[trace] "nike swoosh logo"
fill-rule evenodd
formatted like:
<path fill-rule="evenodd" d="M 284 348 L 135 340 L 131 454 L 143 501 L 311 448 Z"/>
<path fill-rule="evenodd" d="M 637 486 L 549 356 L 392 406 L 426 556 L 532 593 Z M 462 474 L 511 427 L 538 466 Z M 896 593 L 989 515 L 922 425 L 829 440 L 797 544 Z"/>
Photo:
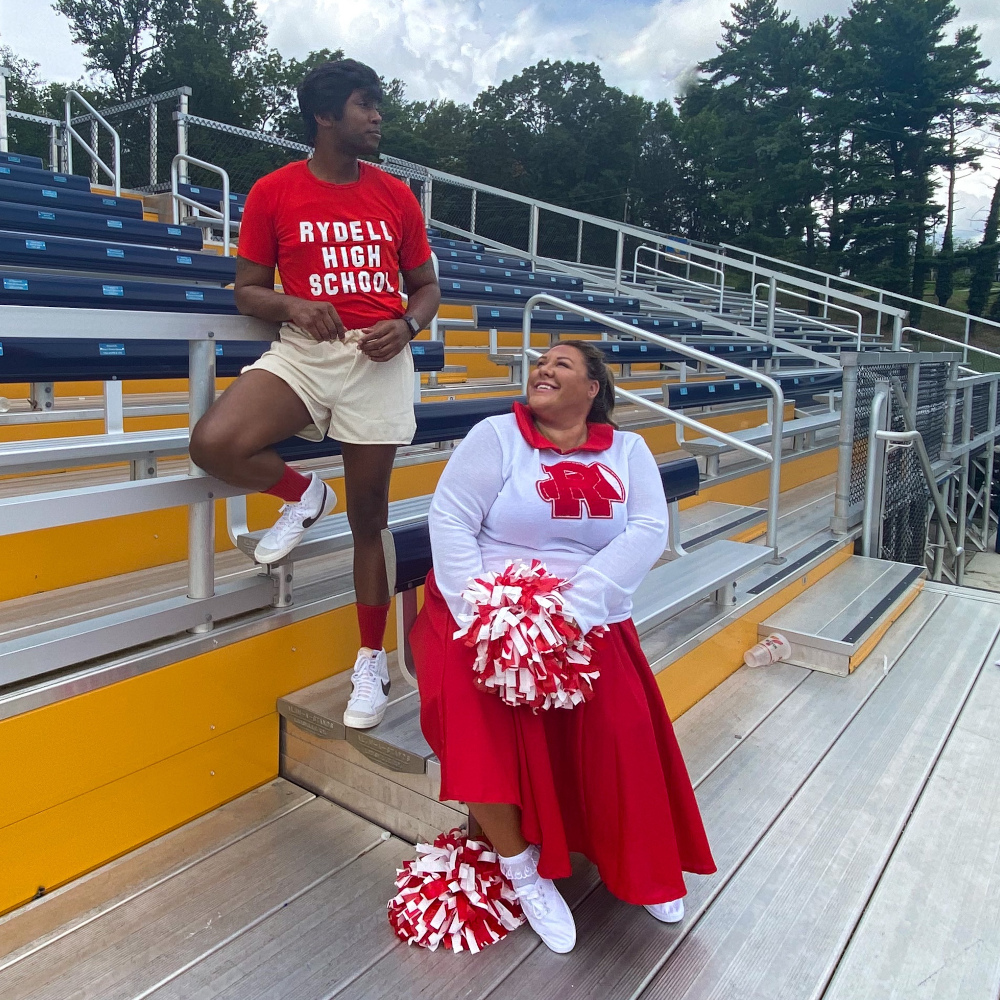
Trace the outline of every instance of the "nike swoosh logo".
<path fill-rule="evenodd" d="M 388 696 L 391 686 L 391 681 L 383 681 L 382 686 L 383 694 Z"/>
<path fill-rule="evenodd" d="M 303 519 L 302 523 L 304 528 L 311 527 L 318 520 L 326 505 L 329 492 L 329 488 L 324 482 L 324 492 L 323 499 L 320 506 L 319 513 L 312 517 Z"/>

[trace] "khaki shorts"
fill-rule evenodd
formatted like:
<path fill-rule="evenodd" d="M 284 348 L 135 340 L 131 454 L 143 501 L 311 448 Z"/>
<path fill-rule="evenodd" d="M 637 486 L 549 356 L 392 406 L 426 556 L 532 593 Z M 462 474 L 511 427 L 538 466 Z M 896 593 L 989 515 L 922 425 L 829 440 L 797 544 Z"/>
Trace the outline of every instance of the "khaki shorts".
<path fill-rule="evenodd" d="M 343 443 L 406 445 L 412 441 L 416 428 L 413 404 L 414 366 L 409 346 L 388 362 L 376 362 L 367 357 L 358 346 L 362 335 L 360 330 L 347 331 L 343 341 L 318 342 L 296 326 L 283 324 L 278 339 L 261 358 L 243 371 L 258 369 L 270 372 L 286 382 L 307 407 L 313 422 L 296 435 L 312 441 L 322 441 L 326 436 Z"/>

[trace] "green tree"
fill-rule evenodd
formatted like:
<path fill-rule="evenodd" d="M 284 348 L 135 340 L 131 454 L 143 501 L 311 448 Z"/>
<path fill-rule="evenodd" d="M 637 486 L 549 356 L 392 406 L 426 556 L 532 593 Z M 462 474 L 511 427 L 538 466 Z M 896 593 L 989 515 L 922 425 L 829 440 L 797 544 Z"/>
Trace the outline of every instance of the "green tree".
<path fill-rule="evenodd" d="M 983 73 L 988 64 L 979 51 L 976 29 L 959 29 L 951 43 L 945 43 L 946 28 L 958 16 L 957 8 L 947 0 L 856 0 L 837 31 L 842 58 L 836 82 L 853 111 L 849 142 L 857 166 L 844 195 L 848 203 L 843 215 L 849 234 L 844 259 L 852 272 L 898 291 L 920 290 L 921 276 L 914 282 L 914 247 L 924 246 L 928 224 L 941 210 L 933 201 L 932 170 L 949 162 L 948 125 L 952 115 L 965 116 L 970 97 L 991 86 Z M 926 261 L 918 254 L 917 263 L 923 269 Z"/>
<path fill-rule="evenodd" d="M 968 311 L 973 315 L 982 316 L 985 312 L 991 288 L 996 276 L 1000 257 L 1000 243 L 997 238 L 1000 233 L 1000 178 L 994 190 L 981 244 L 974 253 L 968 301 Z"/>
<path fill-rule="evenodd" d="M 153 93 L 185 85 L 192 87 L 191 110 L 193 114 L 247 127 L 259 124 L 265 111 L 265 100 L 259 86 L 259 63 L 266 58 L 266 28 L 257 15 L 254 0 L 160 0 L 155 22 L 156 51 L 142 74 L 143 89 Z"/>
<path fill-rule="evenodd" d="M 119 101 L 132 100 L 139 91 L 144 73 L 157 49 L 156 27 L 163 0 L 55 0 L 52 8 L 68 19 L 72 40 L 85 48 L 87 68 L 91 71 L 109 76 L 113 83 L 113 97 Z"/>

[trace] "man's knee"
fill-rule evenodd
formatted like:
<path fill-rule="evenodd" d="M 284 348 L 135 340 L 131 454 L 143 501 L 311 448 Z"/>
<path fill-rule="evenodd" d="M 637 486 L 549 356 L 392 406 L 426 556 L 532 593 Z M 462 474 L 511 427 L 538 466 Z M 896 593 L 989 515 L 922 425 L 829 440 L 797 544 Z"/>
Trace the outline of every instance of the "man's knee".
<path fill-rule="evenodd" d="M 387 497 L 379 493 L 367 493 L 360 496 L 352 496 L 348 509 L 348 519 L 354 538 L 378 538 L 388 520 Z"/>
<path fill-rule="evenodd" d="M 189 454 L 191 459 L 198 467 L 211 474 L 222 477 L 228 467 L 239 458 L 235 444 L 231 437 L 225 433 L 219 422 L 209 413 L 198 422 L 191 435 L 189 446 Z"/>

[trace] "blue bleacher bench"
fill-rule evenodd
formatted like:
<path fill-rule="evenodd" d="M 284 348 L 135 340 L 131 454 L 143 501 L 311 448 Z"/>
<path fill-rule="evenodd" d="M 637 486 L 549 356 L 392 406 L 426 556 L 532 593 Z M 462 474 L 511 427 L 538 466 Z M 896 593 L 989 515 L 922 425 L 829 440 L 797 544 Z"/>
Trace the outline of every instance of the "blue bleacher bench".
<path fill-rule="evenodd" d="M 81 212 L 115 216 L 124 219 L 143 219 L 143 203 L 138 199 L 110 196 L 63 188 L 58 185 L 25 184 L 0 178 L 0 201 L 22 204 L 66 209 Z"/>
<path fill-rule="evenodd" d="M 571 312 L 564 312 L 548 309 L 535 309 L 532 314 L 532 329 L 539 331 L 554 331 L 598 333 L 604 328 L 602 324 Z M 612 318 L 642 330 L 661 334 L 668 337 L 702 331 L 702 321 L 621 314 Z M 474 305 L 473 310 L 475 329 L 522 330 L 523 308 Z M 446 282 L 442 282 L 442 297 L 447 298 Z"/>
<path fill-rule="evenodd" d="M 0 152 L 0 163 L 17 165 L 37 169 L 44 169 L 43 160 L 40 157 L 12 152 Z"/>
<path fill-rule="evenodd" d="M 91 186 L 88 178 L 77 175 L 52 172 L 32 167 L 0 162 L 0 180 L 4 180 L 48 187 L 58 186 L 63 189 L 81 191 L 91 193 Z"/>
<path fill-rule="evenodd" d="M 223 196 L 223 190 L 209 187 L 182 183 L 177 186 L 180 194 L 189 196 L 207 205 L 213 205 L 217 206 L 221 203 Z M 242 193 L 230 192 L 229 199 L 232 204 L 244 204 L 247 196 Z"/>
<path fill-rule="evenodd" d="M 120 217 L 113 214 L 105 215 L 67 210 L 55 207 L 45 208 L 0 201 L 0 230 L 30 234 L 59 235 L 99 240 L 110 238 L 118 242 L 184 249 L 201 250 L 203 246 L 202 231 L 197 228 Z"/>
<path fill-rule="evenodd" d="M 433 248 L 439 262 L 445 260 L 453 260 L 458 262 L 483 264 L 492 267 L 532 270 L 533 266 L 532 262 L 526 258 L 505 256 L 492 253 L 476 253 L 449 249 Z"/>
<path fill-rule="evenodd" d="M 37 273 L 0 271 L 0 303 L 10 305 L 57 306 L 75 308 L 149 310 L 177 312 L 234 314 L 238 312 L 232 289 L 161 282 L 130 281 L 113 278 L 82 278 L 62 276 L 44 276 Z"/>
<path fill-rule="evenodd" d="M 450 277 L 475 281 L 502 282 L 522 285 L 529 284 L 537 286 L 535 291 L 555 289 L 571 290 L 582 288 L 584 282 L 580 278 L 548 272 L 530 271 L 520 268 L 509 268 L 495 267 L 455 260 L 439 260 L 440 278 Z"/>
<path fill-rule="evenodd" d="M 772 398 L 769 389 L 752 379 L 742 378 L 732 378 L 709 381 L 672 383 L 663 387 L 664 395 L 669 394 L 669 407 L 681 409 L 692 406 L 710 406 L 752 400 L 766 400 Z M 842 372 L 837 369 L 811 374 L 776 376 L 787 401 L 807 401 L 814 395 L 839 389 L 842 385 Z"/>
<path fill-rule="evenodd" d="M 62 340 L 42 338 L 0 338 L 0 384 L 94 380 L 103 381 L 187 378 L 189 370 L 189 350 L 186 341 L 148 340 L 110 341 L 90 340 Z M 269 346 L 266 342 L 235 342 L 221 341 L 216 343 L 216 374 L 220 377 L 236 377 L 245 366 L 255 362 Z M 444 342 L 418 340 L 411 343 L 415 371 L 441 371 L 444 367 Z"/>
<path fill-rule="evenodd" d="M 469 252 L 482 252 L 486 250 L 485 245 L 475 242 L 459 240 L 436 236 L 428 236 L 429 244 L 434 248 L 448 249 Z"/>
<path fill-rule="evenodd" d="M 179 193 L 187 195 L 204 206 L 221 211 L 223 193 L 220 189 L 216 189 L 187 184 L 178 184 Z M 246 195 L 230 193 L 230 215 L 231 221 L 240 222 L 242 218 Z"/>
<path fill-rule="evenodd" d="M 584 305 L 597 311 L 620 311 L 637 309 L 641 305 L 637 299 L 612 295 L 579 291 L 568 291 L 554 287 L 534 287 L 520 283 L 512 283 L 508 280 L 489 282 L 457 278 L 442 274 L 440 280 L 442 300 L 446 302 L 461 303 L 472 302 L 476 303 L 518 301 L 524 301 L 543 291 L 567 301 Z"/>
<path fill-rule="evenodd" d="M 0 232 L 0 264 L 21 268 L 25 267 L 45 269 L 49 271 L 66 270 L 142 275 L 168 279 L 210 281 L 223 285 L 233 283 L 237 259 L 207 252 L 178 251 L 164 248 L 125 244 L 104 240 L 91 240 L 46 236 L 30 236 Z"/>
<path fill-rule="evenodd" d="M 604 353 L 607 362 L 613 364 L 627 364 L 688 361 L 694 363 L 686 356 L 657 344 L 640 341 L 593 341 L 593 346 Z M 746 364 L 773 356 L 774 349 L 771 345 L 736 341 L 691 344 L 698 350 L 738 364 Z"/>

